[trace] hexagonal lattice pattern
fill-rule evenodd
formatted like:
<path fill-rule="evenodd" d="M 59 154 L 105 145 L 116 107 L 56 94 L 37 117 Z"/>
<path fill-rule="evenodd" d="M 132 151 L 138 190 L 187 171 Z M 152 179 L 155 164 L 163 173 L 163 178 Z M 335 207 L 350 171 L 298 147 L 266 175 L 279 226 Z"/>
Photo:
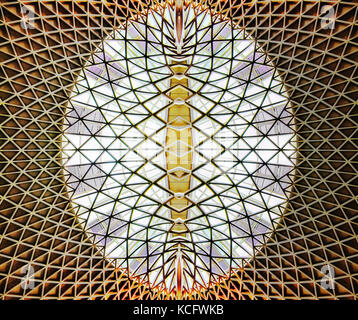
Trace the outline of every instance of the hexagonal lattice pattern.
<path fill-rule="evenodd" d="M 1 144 L 0 253 L 0 290 L 3 298 L 51 298 L 102 299 L 173 298 L 175 294 L 150 288 L 139 280 L 131 279 L 102 256 L 101 251 L 87 238 L 70 200 L 73 195 L 64 184 L 69 175 L 64 171 L 62 140 L 66 127 L 67 106 L 77 80 L 83 68 L 101 44 L 125 23 L 126 18 L 144 12 L 149 5 L 141 1 L 93 1 L 89 2 L 65 1 L 9 1 L 1 3 L 1 76 Z M 277 299 L 357 298 L 357 173 L 356 164 L 357 104 L 357 6 L 355 2 L 337 1 L 258 1 L 205 1 L 217 12 L 230 18 L 258 43 L 272 62 L 286 87 L 295 121 L 297 146 L 295 178 L 287 208 L 275 231 L 259 253 L 243 267 L 235 269 L 230 277 L 204 290 L 186 293 L 185 298 L 244 299 Z M 335 285 L 333 290 L 322 287 L 323 267 L 331 265 L 335 273 Z M 21 281 L 30 269 L 34 285 L 24 290 Z"/>

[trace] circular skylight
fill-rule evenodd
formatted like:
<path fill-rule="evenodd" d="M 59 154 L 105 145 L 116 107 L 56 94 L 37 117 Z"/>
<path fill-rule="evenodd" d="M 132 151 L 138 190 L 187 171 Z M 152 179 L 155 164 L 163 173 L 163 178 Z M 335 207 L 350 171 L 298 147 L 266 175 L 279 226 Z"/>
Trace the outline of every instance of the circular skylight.
<path fill-rule="evenodd" d="M 293 118 L 287 111 L 289 102 L 282 82 L 272 63 L 255 41 L 228 20 L 222 20 L 217 14 L 198 6 L 159 6 L 129 21 L 125 28 L 118 29 L 98 47 L 77 79 L 68 107 L 67 128 L 64 134 L 63 158 L 68 176 L 67 185 L 72 197 L 73 206 L 86 233 L 99 250 L 118 267 L 127 269 L 133 277 L 139 277 L 151 286 L 163 290 L 182 292 L 206 287 L 211 283 L 228 276 L 233 268 L 244 267 L 247 260 L 252 259 L 265 243 L 284 213 L 291 182 L 289 175 L 293 168 L 292 156 L 294 152 L 292 124 Z"/>

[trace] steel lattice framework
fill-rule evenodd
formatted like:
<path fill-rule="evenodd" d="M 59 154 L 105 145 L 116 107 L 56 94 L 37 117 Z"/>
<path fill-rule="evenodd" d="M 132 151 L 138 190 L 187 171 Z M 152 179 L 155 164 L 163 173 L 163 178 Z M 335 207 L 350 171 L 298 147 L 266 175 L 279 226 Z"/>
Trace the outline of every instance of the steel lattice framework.
<path fill-rule="evenodd" d="M 252 150 L 257 159 L 243 161 L 247 154 L 236 154 L 251 183 L 246 189 L 257 195 L 277 193 L 290 199 L 270 211 L 268 200 L 255 205 L 271 215 L 267 226 L 262 218 L 246 223 L 251 231 L 241 234 L 242 242 L 250 238 L 252 251 L 259 241 L 261 248 L 248 256 L 237 256 L 245 262 L 237 263 L 226 278 L 225 258 L 231 266 L 235 259 L 231 250 L 225 257 L 217 253 L 223 248 L 218 246 L 215 253 L 206 254 L 210 261 L 209 278 L 215 276 L 210 286 L 189 284 L 191 267 L 187 266 L 186 288 L 178 298 L 191 299 L 287 299 L 356 298 L 358 289 L 357 196 L 357 50 L 357 3 L 341 1 L 202 1 L 194 6 L 215 12 L 214 26 L 230 20 L 238 29 L 237 36 L 223 39 L 236 48 L 244 40 L 252 50 L 237 56 L 242 69 L 235 69 L 235 58 L 228 56 L 229 66 L 221 73 L 236 79 L 235 87 L 226 86 L 224 91 L 234 95 L 242 85 L 246 88 L 237 98 L 250 103 L 249 86 L 253 84 L 262 88 L 255 93 L 272 92 L 269 102 L 262 97 L 254 101 L 255 111 L 249 116 L 239 113 L 246 108 L 231 111 L 230 99 L 216 97 L 214 87 L 220 87 L 218 77 L 200 76 L 205 73 L 213 74 L 221 65 L 191 69 L 187 59 L 177 56 L 162 64 L 173 70 L 175 81 L 167 73 L 156 81 L 135 77 L 126 63 L 128 56 L 117 49 L 109 58 L 105 47 L 121 40 L 125 48 L 134 44 L 128 18 L 154 34 L 146 40 L 155 43 L 155 26 L 140 18 L 155 8 L 162 8 L 162 4 L 137 1 L 1 1 L 1 110 L 0 289 L 3 299 L 33 298 L 54 299 L 178 299 L 175 287 L 151 286 L 147 277 L 130 277 L 125 269 L 116 267 L 119 252 L 105 260 L 107 244 L 123 237 L 122 233 L 109 233 L 108 228 L 115 230 L 137 221 L 113 218 L 119 212 L 114 200 L 89 201 L 90 207 L 85 210 L 81 198 L 102 194 L 110 198 L 116 197 L 113 184 L 106 185 L 107 180 L 135 172 L 136 179 L 126 184 L 127 195 L 118 201 L 128 206 L 130 197 L 153 202 L 153 196 L 134 189 L 149 182 L 171 196 L 155 210 L 167 210 L 160 215 L 170 221 L 176 249 L 180 235 L 187 234 L 183 221 L 193 216 L 191 202 L 210 207 L 210 199 L 221 198 L 226 212 L 230 211 L 224 199 L 234 197 L 217 190 L 212 197 L 208 191 L 224 185 L 224 181 L 213 183 L 204 180 L 210 170 L 200 175 L 200 165 L 196 168 L 167 171 L 170 151 L 158 134 L 164 126 L 206 132 L 216 122 L 233 137 L 230 141 L 235 150 Z M 131 148 L 122 136 L 134 129 L 143 136 L 135 144 L 136 154 L 147 166 L 146 170 L 130 167 L 126 161 L 109 161 L 103 154 L 116 159 L 127 156 Z M 197 119 L 169 119 L 172 105 L 181 100 L 197 111 Z M 284 151 L 290 162 L 283 171 L 280 163 L 273 164 L 260 153 L 260 142 L 269 139 L 270 159 Z M 195 83 L 211 86 L 205 94 L 198 90 L 202 99 L 212 96 L 212 113 L 201 111 L 207 103 L 190 101 Z M 147 158 L 148 144 L 142 152 L 138 149 L 144 141 L 155 141 L 161 146 L 162 162 L 154 161 L 157 155 Z M 176 174 L 199 181 L 182 194 L 172 178 Z M 174 155 L 200 153 L 206 138 L 175 150 Z M 98 218 L 93 225 L 87 225 L 91 212 L 108 203 L 112 214 Z M 321 282 L 327 265 L 334 270 L 334 289 L 325 289 Z M 133 259 L 146 267 L 135 275 L 146 275 L 155 269 L 141 253 Z M 169 101 L 162 106 L 167 112 L 163 119 L 162 110 L 151 111 L 158 103 L 147 103 L 164 93 Z M 131 86 L 104 96 L 108 84 L 120 86 L 128 78 Z M 196 251 L 186 246 L 183 254 L 197 269 Z M 208 134 L 220 150 L 210 162 L 217 164 L 223 141 L 214 134 Z M 33 287 L 24 289 L 22 280 L 31 268 Z M 213 57 L 215 36 L 200 45 L 211 44 L 204 57 Z M 103 168 L 111 162 L 122 166 L 116 174 Z M 111 110 L 114 104 L 125 108 L 121 118 Z M 193 193 L 202 187 L 205 200 L 193 199 Z M 243 210 L 254 202 L 247 197 L 240 202 Z M 163 275 L 165 263 L 173 261 L 161 251 Z M 137 104 L 124 96 L 136 91 Z M 174 37 L 165 50 L 176 51 Z M 153 73 L 160 66 L 152 65 L 143 69 Z M 144 105 L 153 113 L 147 115 L 138 107 Z M 153 163 L 158 168 L 157 179 L 153 181 Z M 209 224 L 210 234 L 221 225 Z M 122 138 L 108 141 L 113 132 Z M 272 137 L 289 135 L 283 142 Z M 253 225 L 265 227 L 252 233 Z M 152 84 L 158 90 L 148 96 Z M 220 120 L 232 114 L 232 122 Z M 185 203 L 181 200 L 186 191 L 189 195 Z M 147 50 L 138 54 L 149 59 Z M 157 18 L 158 30 L 165 28 Z M 186 52 L 185 40 L 179 53 Z M 256 164 L 255 170 L 248 169 L 251 162 Z M 249 141 L 254 135 L 256 148 Z M 240 139 L 246 147 L 235 145 Z M 210 243 L 221 242 L 213 236 Z M 111 148 L 114 140 L 122 143 Z M 235 219 L 227 228 L 235 227 Z M 269 86 L 264 86 L 265 79 L 269 79 Z M 246 193 L 242 190 L 237 193 L 239 197 Z M 127 271 L 139 270 L 138 265 Z M 216 271 L 210 266 L 216 262 Z"/>

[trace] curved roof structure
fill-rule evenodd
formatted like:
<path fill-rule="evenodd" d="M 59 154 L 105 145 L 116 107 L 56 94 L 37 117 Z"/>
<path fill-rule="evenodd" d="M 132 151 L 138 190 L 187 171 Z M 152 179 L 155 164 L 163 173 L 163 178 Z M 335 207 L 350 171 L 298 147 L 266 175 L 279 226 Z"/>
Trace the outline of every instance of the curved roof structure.
<path fill-rule="evenodd" d="M 356 299 L 358 290 L 357 191 L 357 30 L 358 5 L 348 1 L 181 1 L 153 2 L 119 1 L 9 1 L 1 3 L 0 90 L 1 105 L 0 146 L 0 293 L 2 299 L 320 299 Z M 155 14 L 161 10 L 169 13 L 164 23 Z M 212 159 L 204 150 L 205 142 L 211 143 Z M 209 169 L 193 161 L 205 157 Z M 202 11 L 212 18 L 205 26 Z M 150 78 L 135 76 L 144 70 Z M 159 40 L 160 30 L 168 38 Z M 134 150 L 137 158 L 128 156 Z"/>

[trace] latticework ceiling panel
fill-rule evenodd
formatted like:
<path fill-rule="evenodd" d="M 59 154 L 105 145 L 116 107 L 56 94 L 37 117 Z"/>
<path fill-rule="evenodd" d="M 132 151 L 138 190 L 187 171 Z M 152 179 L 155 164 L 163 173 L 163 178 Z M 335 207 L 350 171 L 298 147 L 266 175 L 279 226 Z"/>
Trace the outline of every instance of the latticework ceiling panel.
<path fill-rule="evenodd" d="M 150 288 L 114 266 L 91 241 L 84 231 L 71 202 L 71 196 L 65 184 L 69 177 L 64 169 L 62 145 L 68 111 L 68 102 L 79 75 L 90 58 L 102 43 L 131 16 L 144 12 L 152 4 L 142 1 L 1 1 L 1 17 L 1 127 L 0 264 L 0 290 L 2 299 L 160 299 L 175 298 L 175 294 Z M 205 290 L 187 293 L 183 299 L 282 299 L 356 298 L 358 289 L 357 196 L 357 60 L 357 23 L 358 7 L 356 2 L 340 1 L 259 1 L 207 1 L 202 3 L 232 20 L 257 42 L 270 59 L 286 88 L 294 117 L 297 149 L 295 155 L 295 175 L 289 200 L 283 217 L 269 240 L 254 257 L 241 268 L 236 268 L 229 279 L 224 279 Z M 327 264 L 334 269 L 334 289 L 325 289 L 321 281 Z M 24 290 L 22 280 L 30 265 L 33 271 L 34 285 Z"/>

